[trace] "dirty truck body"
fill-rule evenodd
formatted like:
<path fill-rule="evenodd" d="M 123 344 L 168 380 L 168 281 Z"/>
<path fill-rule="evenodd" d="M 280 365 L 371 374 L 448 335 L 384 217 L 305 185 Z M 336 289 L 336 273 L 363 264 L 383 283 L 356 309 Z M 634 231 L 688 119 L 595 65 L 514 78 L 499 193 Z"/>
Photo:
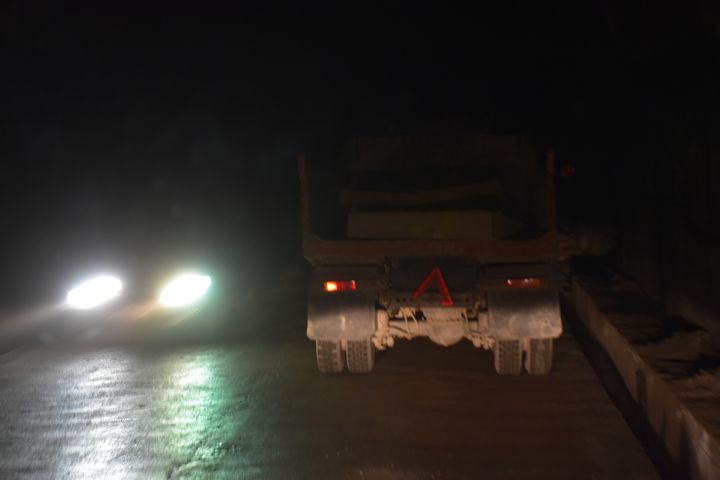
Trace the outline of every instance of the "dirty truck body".
<path fill-rule="evenodd" d="M 347 230 L 340 238 L 320 238 L 311 224 L 311 193 L 323 185 L 314 185 L 304 156 L 300 156 L 304 256 L 315 267 L 309 279 L 307 336 L 316 343 L 317 366 L 322 373 L 340 373 L 345 367 L 354 374 L 372 371 L 376 351 L 391 348 L 397 340 L 425 337 L 440 345 L 450 346 L 467 339 L 476 347 L 493 350 L 496 371 L 500 374 L 519 374 L 524 369 L 531 374 L 549 374 L 552 364 L 553 340 L 562 334 L 555 265 L 559 258 L 554 203 L 554 160 L 552 154 L 537 156 L 528 141 L 521 136 L 476 134 L 440 137 L 362 137 L 350 139 L 345 155 L 354 182 L 340 194 L 345 211 Z M 363 178 L 381 178 L 386 181 L 362 183 Z M 504 213 L 511 205 L 514 217 Z M 410 179 L 410 185 L 403 185 L 403 179 Z"/>

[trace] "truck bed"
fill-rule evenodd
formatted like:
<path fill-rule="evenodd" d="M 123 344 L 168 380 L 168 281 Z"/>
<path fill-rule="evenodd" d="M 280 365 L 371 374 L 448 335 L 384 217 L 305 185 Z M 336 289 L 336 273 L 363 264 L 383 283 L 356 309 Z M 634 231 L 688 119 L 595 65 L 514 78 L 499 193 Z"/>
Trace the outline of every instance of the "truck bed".
<path fill-rule="evenodd" d="M 425 256 L 434 257 L 472 257 L 485 262 L 511 263 L 556 261 L 561 256 L 557 235 L 554 229 L 539 238 L 527 240 L 416 240 L 328 240 L 320 238 L 313 233 L 310 225 L 309 208 L 309 188 L 304 155 L 299 158 L 303 236 L 303 254 L 312 265 L 327 264 L 359 264 L 382 263 L 389 257 Z"/>
<path fill-rule="evenodd" d="M 492 222 L 486 222 L 483 235 L 469 235 L 465 238 L 451 238 L 455 235 L 438 238 L 430 234 L 427 239 L 420 235 L 415 238 L 382 238 L 354 239 L 350 238 L 328 240 L 317 235 L 312 231 L 310 219 L 309 183 L 304 154 L 298 160 L 300 180 L 303 236 L 303 255 L 313 265 L 383 264 L 388 258 L 407 257 L 466 257 L 489 263 L 532 263 L 553 262 L 561 259 L 563 247 L 556 228 L 554 188 L 554 157 L 550 152 L 546 163 L 547 187 L 546 191 L 547 221 L 547 233 L 528 238 L 516 239 L 499 239 L 492 236 Z M 475 149 L 491 158 L 519 157 L 499 148 L 498 145 L 516 145 L 512 143 L 501 142 L 496 145 L 483 137 L 467 137 L 476 142 Z M 373 150 L 362 158 L 365 163 L 370 160 L 375 161 L 378 168 L 392 165 L 391 160 L 399 158 L 406 163 L 422 158 L 427 153 L 421 148 L 415 148 L 413 157 L 407 159 L 397 156 L 385 158 L 381 153 L 384 149 Z M 375 216 L 392 215 L 391 213 L 366 212 L 357 215 Z M 360 235 L 365 237 L 372 228 L 359 225 Z M 454 157 L 442 160 L 448 164 L 458 159 Z M 418 203 L 414 195 L 411 204 Z M 377 139 L 367 145 L 374 146 Z M 466 145 L 461 151 L 470 150 Z M 399 195 L 393 194 L 393 201 Z M 354 225 L 351 218 L 351 230 Z"/>

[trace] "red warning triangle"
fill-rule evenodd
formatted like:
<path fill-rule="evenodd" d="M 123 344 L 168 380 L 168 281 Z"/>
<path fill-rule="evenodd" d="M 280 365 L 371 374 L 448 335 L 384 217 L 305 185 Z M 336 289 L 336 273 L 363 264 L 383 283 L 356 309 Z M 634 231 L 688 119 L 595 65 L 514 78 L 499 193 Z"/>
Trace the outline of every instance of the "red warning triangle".
<path fill-rule="evenodd" d="M 434 280 L 439 290 L 443 296 L 443 300 L 439 303 L 443 306 L 452 306 L 454 302 L 447 287 L 446 283 L 439 267 L 435 266 L 433 269 L 420 284 L 413 294 L 412 298 L 416 299 L 423 295 Z"/>

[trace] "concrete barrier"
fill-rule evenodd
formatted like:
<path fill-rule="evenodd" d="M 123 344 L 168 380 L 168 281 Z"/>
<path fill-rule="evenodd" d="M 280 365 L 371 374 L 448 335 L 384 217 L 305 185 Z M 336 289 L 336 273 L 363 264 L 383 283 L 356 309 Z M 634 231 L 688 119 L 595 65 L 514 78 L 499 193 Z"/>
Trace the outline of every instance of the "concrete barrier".
<path fill-rule="evenodd" d="M 670 454 L 680 467 L 687 471 L 690 478 L 707 480 L 720 478 L 720 443 L 710 427 L 699 420 L 674 387 L 645 359 L 615 325 L 609 315 L 603 312 L 597 297 L 593 295 L 592 287 L 584 284 L 576 279 L 573 283 L 570 297 L 576 311 L 581 320 L 609 355 L 635 400 L 645 412 L 651 425 L 664 442 Z"/>

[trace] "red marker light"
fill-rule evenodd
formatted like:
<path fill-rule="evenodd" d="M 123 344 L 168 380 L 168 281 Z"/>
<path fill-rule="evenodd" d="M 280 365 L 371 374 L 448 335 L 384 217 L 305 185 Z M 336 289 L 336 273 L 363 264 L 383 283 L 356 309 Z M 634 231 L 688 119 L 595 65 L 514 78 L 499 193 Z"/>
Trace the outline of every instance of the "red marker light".
<path fill-rule="evenodd" d="M 324 282 L 323 287 L 324 291 L 330 293 L 342 291 L 352 291 L 357 290 L 357 286 L 355 280 L 350 280 L 348 281 L 328 281 Z"/>
<path fill-rule="evenodd" d="M 511 279 L 507 279 L 506 282 L 507 287 L 512 288 L 519 288 L 526 289 L 539 288 L 542 283 L 540 278 L 515 278 Z"/>
<path fill-rule="evenodd" d="M 562 167 L 560 171 L 561 175 L 566 178 L 569 178 L 573 176 L 576 172 L 576 167 L 572 165 L 567 165 L 563 167 Z"/>

